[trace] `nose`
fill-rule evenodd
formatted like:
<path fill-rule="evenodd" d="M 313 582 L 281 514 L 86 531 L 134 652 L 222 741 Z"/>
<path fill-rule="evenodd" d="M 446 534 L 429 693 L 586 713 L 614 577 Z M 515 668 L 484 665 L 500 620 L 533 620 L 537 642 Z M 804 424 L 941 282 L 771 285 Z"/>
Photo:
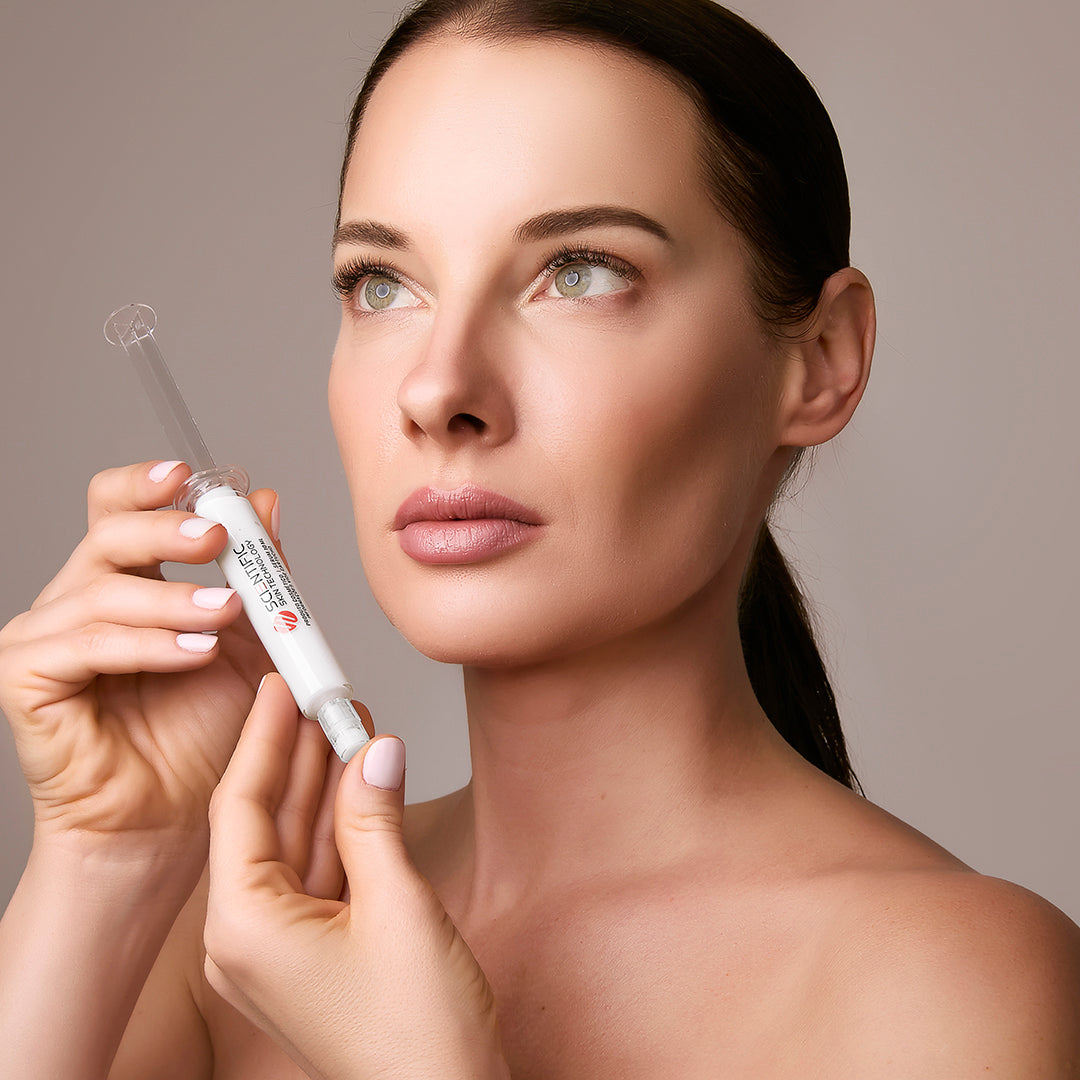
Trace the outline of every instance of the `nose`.
<path fill-rule="evenodd" d="M 416 442 L 429 440 L 445 448 L 454 448 L 469 444 L 493 447 L 504 443 L 514 434 L 515 410 L 510 389 L 506 340 L 500 340 L 495 327 L 481 324 L 479 317 L 455 317 L 448 313 L 444 318 L 436 317 L 427 336 L 420 344 L 420 353 L 399 384 L 398 399 L 403 433 Z"/>

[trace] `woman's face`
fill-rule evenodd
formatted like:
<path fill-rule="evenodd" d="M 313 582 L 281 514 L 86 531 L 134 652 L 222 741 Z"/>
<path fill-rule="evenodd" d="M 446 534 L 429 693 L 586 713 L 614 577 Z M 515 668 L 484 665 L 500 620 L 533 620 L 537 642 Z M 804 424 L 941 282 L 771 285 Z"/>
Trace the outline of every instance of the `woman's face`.
<path fill-rule="evenodd" d="M 481 44 L 444 38 L 408 52 L 386 75 L 372 96 L 348 167 L 334 265 L 345 299 L 329 385 L 332 417 L 352 492 L 360 551 L 372 589 L 390 618 L 416 647 L 437 658 L 471 665 L 537 661 L 643 630 L 694 599 L 722 596 L 733 606 L 745 548 L 787 459 L 776 436 L 781 364 L 774 344 L 753 316 L 738 236 L 713 207 L 701 179 L 696 113 L 682 93 L 647 66 L 616 51 L 561 43 Z"/>

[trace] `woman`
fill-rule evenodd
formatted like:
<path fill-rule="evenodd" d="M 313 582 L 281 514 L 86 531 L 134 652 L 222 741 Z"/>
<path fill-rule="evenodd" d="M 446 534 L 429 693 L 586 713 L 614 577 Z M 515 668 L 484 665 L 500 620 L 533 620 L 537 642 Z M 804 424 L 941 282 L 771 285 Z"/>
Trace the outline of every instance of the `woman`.
<path fill-rule="evenodd" d="M 867 381 L 875 322 L 869 283 L 847 264 L 846 190 L 836 141 L 813 91 L 772 45 L 719 7 L 684 3 L 426 3 L 390 41 L 357 101 L 343 175 L 334 269 L 344 308 L 330 385 L 331 414 L 350 481 L 364 571 L 388 616 L 422 652 L 465 667 L 474 779 L 461 793 L 403 811 L 403 745 L 380 736 L 343 773 L 273 674 L 251 695 L 267 665 L 229 592 L 160 581 L 160 562 L 208 562 L 225 544 L 223 529 L 165 507 L 187 472 L 178 462 L 148 463 L 95 478 L 88 536 L 32 609 L 4 630 L 0 685 L 38 813 L 34 852 L 0 931 L 5 1035 L 20 1076 L 862 1076 L 1074 1076 L 1080 1068 L 1078 930 L 1053 908 L 1017 887 L 983 877 L 855 794 L 828 688 L 762 520 L 802 448 L 830 440 L 850 419 Z M 252 499 L 276 533 L 273 492 Z"/>

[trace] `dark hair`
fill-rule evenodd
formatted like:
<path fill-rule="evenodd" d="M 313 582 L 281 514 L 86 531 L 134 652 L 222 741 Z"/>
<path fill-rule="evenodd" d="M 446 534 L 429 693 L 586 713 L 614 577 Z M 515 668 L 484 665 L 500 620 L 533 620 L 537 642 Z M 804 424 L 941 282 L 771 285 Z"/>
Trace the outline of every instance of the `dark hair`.
<path fill-rule="evenodd" d="M 439 0 L 421 0 L 405 14 L 372 63 L 350 114 L 341 188 L 365 108 L 377 83 L 403 53 L 421 41 L 448 34 L 482 41 L 545 36 L 556 40 L 587 41 L 624 50 L 674 81 L 693 101 L 702 117 L 702 169 L 716 207 L 740 233 L 747 256 L 752 297 L 759 317 L 778 337 L 796 331 L 815 310 L 827 278 L 848 263 L 850 216 L 846 176 L 840 147 L 827 112 L 806 77 L 774 42 L 740 17 L 707 0 Z M 858 789 L 846 750 L 833 693 L 810 626 L 806 603 L 768 527 L 763 523 L 745 574 L 739 602 L 739 624 L 745 662 L 756 697 L 776 729 L 804 757 L 843 784 Z"/>

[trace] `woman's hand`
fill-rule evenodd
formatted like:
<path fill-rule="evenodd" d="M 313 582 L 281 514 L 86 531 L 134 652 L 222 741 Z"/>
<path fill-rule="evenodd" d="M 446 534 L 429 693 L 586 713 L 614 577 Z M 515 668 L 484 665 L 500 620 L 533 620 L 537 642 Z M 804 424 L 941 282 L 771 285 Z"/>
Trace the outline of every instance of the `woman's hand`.
<path fill-rule="evenodd" d="M 64 567 L 29 609 L 0 631 L 0 703 L 13 729 L 17 752 L 34 801 L 37 839 L 77 836 L 80 847 L 107 845 L 110 850 L 185 853 L 184 866 L 197 877 L 206 853 L 208 800 L 231 754 L 258 681 L 271 665 L 230 589 L 199 590 L 195 585 L 163 580 L 161 562 L 202 564 L 218 556 L 227 539 L 226 529 L 186 513 L 165 509 L 190 470 L 180 463 L 145 464 L 105 471 L 94 478 L 88 494 L 89 530 Z M 261 491 L 251 499 L 267 522 L 277 501 L 272 491 Z"/>
<path fill-rule="evenodd" d="M 267 676 L 211 807 L 210 893 L 205 933 L 207 978 L 214 989 L 277 1041 L 313 1078 L 505 1079 L 509 1074 L 499 1048 L 493 996 L 488 982 L 433 891 L 411 863 L 402 838 L 404 747 L 394 736 L 375 739 L 344 768 L 329 755 L 318 727 L 300 716 L 281 678 Z"/>

